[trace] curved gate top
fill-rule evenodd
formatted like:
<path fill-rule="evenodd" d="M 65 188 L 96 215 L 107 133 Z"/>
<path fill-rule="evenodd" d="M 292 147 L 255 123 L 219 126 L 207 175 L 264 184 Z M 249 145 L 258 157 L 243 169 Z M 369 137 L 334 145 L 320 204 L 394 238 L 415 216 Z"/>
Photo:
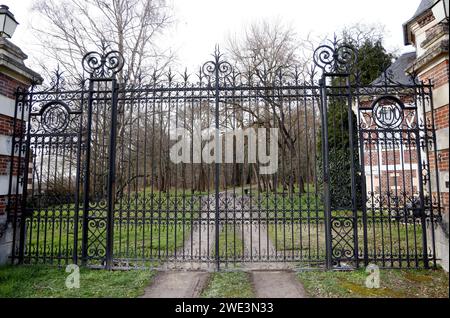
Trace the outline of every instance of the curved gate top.
<path fill-rule="evenodd" d="M 382 83 L 364 86 L 358 84 L 358 54 L 351 46 L 334 41 L 314 51 L 314 75 L 307 81 L 297 68 L 240 72 L 224 59 L 217 48 L 211 61 L 205 63 L 198 74 L 152 76 L 148 84 L 126 85 L 117 79 L 126 62 L 119 52 L 88 53 L 81 63 L 89 76 L 80 89 L 65 89 L 58 74 L 55 86 L 47 90 L 17 91 L 11 168 L 19 172 L 11 174 L 8 210 L 14 222 L 13 262 L 34 263 L 79 263 L 95 267 L 116 268 L 151 267 L 218 268 L 222 266 L 244 268 L 276 267 L 281 268 L 325 267 L 351 268 L 374 263 L 384 267 L 426 267 L 436 265 L 434 226 L 440 219 L 439 186 L 436 179 L 436 139 L 433 121 L 424 114 L 432 107 L 432 86 L 424 83 L 398 84 L 385 77 Z"/>

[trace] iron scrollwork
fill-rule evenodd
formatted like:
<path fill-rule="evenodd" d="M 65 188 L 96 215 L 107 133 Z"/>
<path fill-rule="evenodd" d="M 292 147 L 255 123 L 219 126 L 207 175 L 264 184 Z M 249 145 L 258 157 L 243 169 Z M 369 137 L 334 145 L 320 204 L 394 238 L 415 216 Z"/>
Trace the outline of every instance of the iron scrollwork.
<path fill-rule="evenodd" d="M 341 43 L 336 39 L 330 43 L 332 44 L 325 44 L 320 46 L 314 51 L 314 55 L 313 57 L 315 65 L 322 69 L 324 73 L 336 74 L 349 73 L 352 67 L 356 64 L 357 60 L 357 53 L 354 47 L 348 44 Z"/>
<path fill-rule="evenodd" d="M 355 251 L 354 242 L 353 244 L 354 236 L 354 220 L 350 217 L 344 217 L 334 217 L 331 222 L 332 228 L 332 254 L 333 260 L 339 262 L 353 259 Z"/>
<path fill-rule="evenodd" d="M 373 119 L 379 128 L 396 128 L 400 126 L 403 122 L 404 118 L 404 104 L 397 98 L 393 96 L 382 96 L 374 101 L 371 108 L 373 109 L 372 112 Z"/>
<path fill-rule="evenodd" d="M 349 98 L 349 91 L 315 83 L 316 71 L 323 70 L 326 76 L 345 75 L 357 78 L 351 65 L 358 60 L 354 48 L 335 41 L 316 50 L 310 84 L 302 82 L 302 69 L 250 70 L 246 73 L 226 61 L 217 48 L 212 58 L 198 70 L 198 82 L 192 83 L 186 70 L 181 76 L 182 83 L 172 71 L 165 74 L 155 70 L 148 83 L 142 78 L 115 91 L 109 83 L 124 66 L 124 59 L 117 51 L 104 54 L 92 52 L 83 57 L 83 68 L 92 76 L 75 89 L 65 88 L 61 73 L 57 72 L 51 87 L 42 91 L 17 90 L 16 109 L 17 119 L 11 147 L 16 152 L 9 170 L 17 189 L 8 194 L 8 209 L 21 227 L 20 246 L 13 249 L 13 259 L 26 263 L 57 262 L 63 264 L 82 262 L 89 266 L 119 268 L 182 266 L 200 268 L 211 264 L 241 267 L 250 262 L 266 267 L 279 268 L 281 263 L 288 268 L 333 266 L 348 269 L 370 262 L 385 267 L 426 267 L 430 261 L 436 264 L 436 255 L 425 251 L 423 240 L 440 220 L 439 189 L 431 191 L 438 166 L 421 155 L 436 155 L 434 124 L 420 122 L 418 107 L 431 107 L 431 85 L 389 85 L 351 86 L 352 97 L 357 97 L 361 120 L 356 144 L 361 145 L 359 158 L 351 158 L 346 151 L 316 153 L 317 146 L 331 136 L 336 140 L 340 135 L 317 134 L 324 125 L 320 110 L 326 96 L 331 103 Z M 303 145 L 302 134 L 307 137 L 302 153 L 295 147 L 276 159 L 281 166 L 273 182 L 254 173 L 241 177 L 242 164 L 220 165 L 219 175 L 187 163 L 177 166 L 169 159 L 174 125 L 186 129 L 187 139 L 192 141 L 197 127 L 211 127 L 214 120 L 225 133 L 248 128 L 285 128 Z M 331 171 L 347 169 L 353 159 L 355 188 L 365 184 L 364 195 L 351 191 L 351 179 L 330 173 L 328 183 L 346 190 L 343 196 L 330 191 L 331 207 L 329 215 L 324 213 L 325 186 L 319 175 L 307 173 L 319 170 L 324 159 L 331 154 L 338 158 Z M 113 105 L 117 106 L 122 133 L 111 135 Z M 108 147 L 112 140 L 117 142 L 116 152 L 111 154 Z M 215 176 L 227 181 L 224 187 L 215 181 Z M 319 91 L 324 88 L 334 93 L 323 96 Z M 117 166 L 109 166 L 110 158 L 117 159 Z M 114 186 L 109 185 L 110 177 L 116 177 Z M 145 158 L 153 158 L 151 165 L 145 164 Z M 25 113 L 29 115 L 29 122 L 23 124 Z M 243 141 L 245 153 L 251 145 Z M 103 82 L 99 85 L 86 85 L 94 82 Z M 213 244 L 219 244 L 213 253 Z"/>
<path fill-rule="evenodd" d="M 208 79 L 210 83 L 217 82 L 221 79 L 227 79 L 233 72 L 233 68 L 231 64 L 223 59 L 223 55 L 220 51 L 217 45 L 215 51 L 213 55 L 214 59 L 203 64 L 201 68 L 202 73 Z"/>
<path fill-rule="evenodd" d="M 86 72 L 90 74 L 93 78 L 112 78 L 123 69 L 125 63 L 125 59 L 121 53 L 117 51 L 111 51 L 108 53 L 103 54 L 96 52 L 90 52 L 85 55 L 82 62 L 83 68 Z"/>
<path fill-rule="evenodd" d="M 64 103 L 58 101 L 50 102 L 42 108 L 41 117 L 41 124 L 44 131 L 48 133 L 59 133 L 65 130 L 69 124 L 69 120 L 70 114 L 67 107 Z"/>

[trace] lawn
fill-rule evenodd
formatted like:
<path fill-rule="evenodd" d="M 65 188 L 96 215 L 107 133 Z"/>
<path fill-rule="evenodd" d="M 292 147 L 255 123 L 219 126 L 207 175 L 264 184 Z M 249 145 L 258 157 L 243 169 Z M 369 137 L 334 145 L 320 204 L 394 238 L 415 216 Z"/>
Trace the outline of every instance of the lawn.
<path fill-rule="evenodd" d="M 200 211 L 207 202 L 202 193 L 188 194 L 182 197 L 183 192 L 148 192 L 122 198 L 116 203 L 114 218 L 114 257 L 127 259 L 135 262 L 142 260 L 162 260 L 174 255 L 176 250 L 180 249 L 190 232 L 191 224 L 200 218 Z M 75 206 L 69 203 L 49 206 L 44 208 L 35 203 L 34 213 L 26 219 L 25 261 L 29 263 L 41 263 L 66 264 L 71 261 L 74 253 L 75 241 L 77 239 L 77 256 L 81 257 L 83 225 L 83 212 L 81 206 L 78 212 L 78 226 L 75 226 Z M 106 237 L 106 208 L 93 204 L 88 219 L 88 256 L 94 256 L 93 260 L 101 261 L 105 251 Z"/>
<path fill-rule="evenodd" d="M 219 255 L 221 260 L 225 262 L 230 261 L 242 259 L 244 257 L 243 252 L 243 242 L 241 238 L 241 233 L 242 229 L 239 225 L 226 224 L 221 227 L 221 230 L 219 236 Z M 215 244 L 212 245 L 211 255 L 215 255 Z"/>
<path fill-rule="evenodd" d="M 298 273 L 298 278 L 304 286 L 308 296 L 319 298 L 449 298 L 449 275 L 441 270 L 380 270 L 380 289 L 370 289 L 365 286 L 365 282 L 368 275 L 364 270 L 359 270 L 350 272 L 339 272 L 333 271 L 327 272 L 315 271 Z"/>
<path fill-rule="evenodd" d="M 147 260 L 163 260 L 168 257 L 174 255 L 175 251 L 183 246 L 185 239 L 190 233 L 190 225 L 167 223 L 161 220 L 158 225 L 134 219 L 126 221 L 114 223 L 114 258 L 122 258 L 134 261 Z M 35 262 L 65 264 L 72 259 L 75 238 L 73 222 L 66 219 L 39 218 L 28 220 L 26 240 L 25 261 L 31 263 Z M 106 243 L 106 233 L 104 229 L 96 227 L 95 222 L 91 222 L 89 228 L 89 256 L 96 256 L 100 258 L 104 255 L 104 247 Z M 82 225 L 79 221 L 77 255 L 81 258 L 82 238 Z"/>
<path fill-rule="evenodd" d="M 174 256 L 176 251 L 181 249 L 191 230 L 193 224 L 208 220 L 214 213 L 214 197 L 207 193 L 192 193 L 173 190 L 165 193 L 148 190 L 124 195 L 117 201 L 114 219 L 114 259 L 123 260 L 130 266 L 156 261 L 163 261 Z M 246 195 L 243 188 L 227 192 L 230 201 L 221 205 L 221 218 L 234 218 L 242 222 L 251 220 L 255 222 L 268 223 L 268 234 L 274 248 L 274 255 L 290 256 L 299 260 L 323 261 L 325 257 L 325 237 L 323 204 L 313 185 L 307 185 L 307 192 L 300 195 L 298 188 L 294 194 L 280 188 L 275 192 L 260 192 L 249 188 Z M 29 263 L 41 263 L 66 264 L 72 261 L 75 245 L 75 227 L 78 231 L 76 255 L 81 258 L 82 238 L 83 212 L 79 211 L 78 226 L 74 226 L 75 218 L 74 204 L 60 204 L 34 210 L 33 215 L 27 218 L 25 261 Z M 367 243 L 369 259 L 384 267 L 397 266 L 420 267 L 422 260 L 422 228 L 417 219 L 392 216 L 385 211 L 369 211 L 367 227 Z M 88 220 L 88 252 L 91 264 L 100 264 L 104 259 L 106 239 L 106 207 L 92 205 Z M 233 260 L 242 258 L 244 253 L 242 243 L 242 226 L 229 224 L 228 229 L 220 234 L 220 252 L 222 260 Z M 358 212 L 358 254 L 363 256 L 363 230 L 361 212 Z M 353 220 L 351 211 L 333 211 L 333 216 L 340 214 L 343 219 Z M 339 226 L 334 223 L 333 237 L 339 239 Z M 353 247 L 351 228 L 345 235 Z M 230 195 L 236 192 L 236 198 Z"/>
<path fill-rule="evenodd" d="M 210 278 L 209 282 L 207 286 L 203 291 L 200 297 L 203 298 L 255 298 L 255 293 L 253 287 L 251 283 L 251 279 L 248 273 L 242 272 L 224 272 L 222 273 L 213 273 Z"/>
<path fill-rule="evenodd" d="M 68 289 L 65 285 L 65 281 L 69 274 L 62 268 L 35 265 L 33 266 L 8 266 L 0 267 L 0 298 L 90 298 L 94 297 L 117 298 L 133 298 L 142 295 L 146 286 L 150 284 L 156 272 L 135 270 L 131 271 L 109 271 L 80 268 L 80 289 Z"/>

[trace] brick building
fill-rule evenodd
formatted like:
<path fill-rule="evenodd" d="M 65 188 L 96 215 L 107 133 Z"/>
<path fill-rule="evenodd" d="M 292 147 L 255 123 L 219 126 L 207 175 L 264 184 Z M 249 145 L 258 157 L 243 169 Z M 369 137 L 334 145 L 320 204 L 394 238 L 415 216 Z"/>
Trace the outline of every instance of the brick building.
<path fill-rule="evenodd" d="M 42 82 L 41 76 L 27 67 L 23 62 L 28 58 L 19 48 L 6 38 L 0 37 L 0 264 L 7 262 L 11 251 L 13 236 L 12 224 L 8 218 L 6 212 L 8 192 L 9 192 L 11 166 L 11 152 L 12 138 L 14 127 L 15 103 L 15 93 L 18 88 L 27 89 L 34 82 L 38 83 Z M 15 178 L 12 178 L 13 181 L 11 194 L 14 195 L 15 190 L 14 183 Z M 17 169 L 15 166 L 12 170 L 13 175 L 17 174 Z M 17 160 L 15 162 L 17 166 Z"/>
<path fill-rule="evenodd" d="M 378 109 L 378 113 L 375 114 L 377 105 L 374 100 L 367 98 L 361 102 L 360 120 L 367 131 L 381 131 L 368 138 L 363 138 L 364 150 L 364 167 L 366 178 L 366 185 L 367 193 L 374 193 L 378 196 L 378 200 L 389 192 L 389 196 L 398 198 L 397 206 L 402 209 L 408 203 L 406 198 L 414 197 L 418 193 L 419 176 L 417 146 L 415 140 L 408 140 L 408 130 L 412 130 L 417 123 L 415 107 L 416 97 L 410 87 L 415 85 L 416 79 L 404 71 L 416 60 L 416 52 L 409 52 L 402 55 L 377 79 L 371 84 L 375 87 L 382 87 L 387 83 L 396 85 L 398 89 L 392 95 L 397 96 L 405 109 L 400 114 L 395 106 L 395 100 L 390 101 L 384 100 Z M 405 132 L 402 139 L 401 129 Z M 390 129 L 397 132 L 391 134 Z M 395 123 L 398 119 L 402 122 Z M 380 118 L 378 121 L 372 118 Z"/>
<path fill-rule="evenodd" d="M 438 181 L 441 194 L 441 202 L 443 221 L 436 227 L 436 240 L 437 256 L 442 259 L 441 264 L 448 272 L 449 235 L 449 122 L 449 19 L 449 0 L 422 0 L 414 16 L 403 25 L 405 45 L 413 45 L 416 50 L 416 59 L 407 67 L 406 72 L 416 72 L 420 81 L 426 81 L 430 80 L 434 86 L 433 91 L 433 108 L 426 109 L 425 117 L 433 119 L 436 131 L 436 144 L 438 168 L 436 176 L 431 176 L 431 185 L 432 191 L 436 191 Z M 435 174 L 435 158 L 431 156 L 429 161 L 431 174 Z"/>

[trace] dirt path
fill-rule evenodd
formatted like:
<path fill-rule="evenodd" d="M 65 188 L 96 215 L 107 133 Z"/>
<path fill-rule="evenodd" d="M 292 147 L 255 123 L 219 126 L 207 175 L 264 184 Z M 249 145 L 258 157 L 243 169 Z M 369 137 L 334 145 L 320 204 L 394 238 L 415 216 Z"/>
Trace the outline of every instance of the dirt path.
<path fill-rule="evenodd" d="M 281 271 L 262 271 L 260 272 L 256 271 L 252 273 L 252 278 L 257 298 L 306 298 L 305 290 L 293 272 Z"/>
<path fill-rule="evenodd" d="M 242 196 L 233 198 L 227 197 L 221 192 L 220 209 L 230 219 L 234 218 L 249 221 L 242 224 L 244 248 L 244 255 L 254 261 L 245 264 L 244 268 L 252 273 L 251 275 L 257 298 L 306 298 L 304 289 L 293 272 L 283 271 L 290 267 L 287 263 L 272 261 L 281 252 L 277 252 L 267 234 L 267 225 L 251 223 L 251 220 L 260 217 L 257 213 L 248 213 L 250 197 Z M 210 274 L 206 271 L 214 271 L 214 264 L 201 261 L 210 258 L 215 236 L 215 227 L 214 223 L 215 213 L 211 213 L 215 208 L 215 201 L 213 196 L 202 198 L 202 219 L 208 222 L 193 225 L 190 235 L 186 240 L 184 246 L 178 251 L 176 261 L 165 263 L 167 271 L 159 272 L 153 283 L 145 291 L 143 298 L 197 298 L 206 286 Z M 233 206 L 233 211 L 228 212 L 229 206 Z M 268 259 L 272 259 L 271 263 L 263 261 Z"/>
<path fill-rule="evenodd" d="M 191 272 L 170 271 L 166 272 L 159 272 L 154 281 L 150 286 L 146 288 L 145 292 L 142 298 L 198 298 L 208 281 L 209 273 L 205 272 Z"/>

